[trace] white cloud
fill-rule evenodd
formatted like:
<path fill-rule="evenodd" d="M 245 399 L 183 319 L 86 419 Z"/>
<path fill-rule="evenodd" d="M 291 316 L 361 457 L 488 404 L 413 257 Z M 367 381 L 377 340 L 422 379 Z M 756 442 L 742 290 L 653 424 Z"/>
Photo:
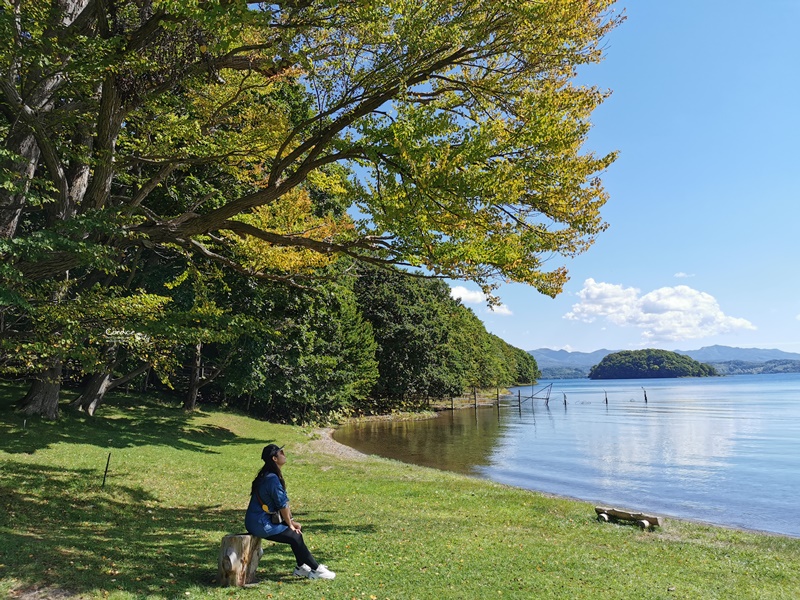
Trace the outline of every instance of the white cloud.
<path fill-rule="evenodd" d="M 460 299 L 462 302 L 470 304 L 480 304 L 486 301 L 485 295 L 480 291 L 470 290 L 463 286 L 456 286 L 451 288 L 450 292 L 451 298 Z"/>
<path fill-rule="evenodd" d="M 501 304 L 496 306 L 490 306 L 489 311 L 495 314 L 506 316 L 510 316 L 514 313 L 504 304 Z"/>
<path fill-rule="evenodd" d="M 699 338 L 742 330 L 755 330 L 755 326 L 745 319 L 727 316 L 723 313 L 714 297 L 684 285 L 660 288 L 643 295 L 636 288 L 600 282 L 588 278 L 578 295 L 580 300 L 564 318 L 588 322 L 603 318 L 619 326 L 635 327 L 641 330 L 644 341 L 678 341 Z"/>
<path fill-rule="evenodd" d="M 487 297 L 480 291 L 470 290 L 463 286 L 456 286 L 451 288 L 450 292 L 451 298 L 459 299 L 466 304 L 480 304 L 487 303 Z M 510 316 L 514 313 L 504 304 L 500 304 L 495 306 L 489 306 L 486 311 L 497 315 Z"/>
<path fill-rule="evenodd" d="M 678 272 L 674 274 L 675 279 L 676 278 L 689 278 L 694 277 L 694 274 L 688 274 L 684 272 Z"/>

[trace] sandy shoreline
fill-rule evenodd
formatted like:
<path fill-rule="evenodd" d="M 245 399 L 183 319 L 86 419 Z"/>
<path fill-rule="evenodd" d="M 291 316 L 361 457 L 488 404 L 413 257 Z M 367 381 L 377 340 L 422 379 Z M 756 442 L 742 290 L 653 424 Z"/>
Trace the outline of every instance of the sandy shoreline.
<path fill-rule="evenodd" d="M 317 438 L 308 443 L 313 450 L 338 457 L 353 460 L 362 460 L 367 459 L 368 455 L 336 441 L 333 437 L 333 433 L 336 428 L 330 427 L 316 429 L 315 432 Z"/>

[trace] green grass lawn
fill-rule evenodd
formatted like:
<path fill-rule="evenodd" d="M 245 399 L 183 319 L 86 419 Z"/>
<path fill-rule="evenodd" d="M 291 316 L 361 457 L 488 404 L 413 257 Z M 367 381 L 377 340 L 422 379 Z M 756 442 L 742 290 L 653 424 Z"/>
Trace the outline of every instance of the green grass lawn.
<path fill-rule="evenodd" d="M 670 519 L 656 532 L 644 532 L 633 526 L 598 523 L 591 504 L 550 497 L 471 478 L 374 457 L 356 460 L 329 455 L 313 443 L 313 431 L 271 424 L 219 410 L 185 415 L 180 409 L 139 397 L 117 396 L 92 419 L 66 410 L 57 423 L 31 419 L 26 422 L 11 409 L 22 388 L 0 383 L 0 596 L 14 597 L 38 589 L 41 596 L 114 599 L 147 598 L 357 599 L 608 598 L 797 598 L 800 593 L 800 540 L 712 527 Z M 316 557 L 338 573 L 335 581 L 309 581 L 291 577 L 294 560 L 288 547 L 265 542 L 259 569 L 260 585 L 248 589 L 220 588 L 214 584 L 220 540 L 225 533 L 242 532 L 250 482 L 260 466 L 260 449 L 268 442 L 286 443 L 288 462 L 285 473 L 294 512 Z M 111 456 L 107 482 L 101 486 L 109 452 Z"/>

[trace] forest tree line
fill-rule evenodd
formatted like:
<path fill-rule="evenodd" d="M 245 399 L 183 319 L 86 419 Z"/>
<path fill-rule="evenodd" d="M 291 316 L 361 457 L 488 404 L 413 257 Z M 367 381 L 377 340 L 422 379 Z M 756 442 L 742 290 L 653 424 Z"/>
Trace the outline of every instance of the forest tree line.
<path fill-rule="evenodd" d="M 317 284 L 312 290 L 279 284 L 248 281 L 237 277 L 221 287 L 227 299 L 234 299 L 242 314 L 226 314 L 219 323 L 220 342 L 181 346 L 182 366 L 174 379 L 186 386 L 187 409 L 193 405 L 192 375 L 196 367 L 206 376 L 196 383 L 204 400 L 227 403 L 257 415 L 283 421 L 309 421 L 355 412 L 373 413 L 424 406 L 431 400 L 459 396 L 471 387 L 486 388 L 530 381 L 540 375 L 534 358 L 488 332 L 473 311 L 451 297 L 449 287 L 441 280 L 414 276 L 395 268 L 340 264 L 330 267 L 331 280 Z M 183 283 L 188 310 L 196 287 L 187 281 Z M 206 302 L 210 287 L 207 279 L 202 290 Z M 234 322 L 239 334 L 226 339 Z"/>
<path fill-rule="evenodd" d="M 487 331 L 473 311 L 451 297 L 447 283 L 398 269 L 350 264 L 346 259 L 328 269 L 329 278 L 304 288 L 197 269 L 176 272 L 177 262 L 155 258 L 136 281 L 143 298 L 149 296 L 163 300 L 144 318 L 73 314 L 74 324 L 87 340 L 104 340 L 106 361 L 93 371 L 79 361 L 89 350 L 76 343 L 63 365 L 66 386 L 80 391 L 72 406 L 93 414 L 106 399 L 106 393 L 124 383 L 128 389 L 160 389 L 180 398 L 185 409 L 193 409 L 198 401 L 222 404 L 262 417 L 287 422 L 320 421 L 347 414 L 385 412 L 424 406 L 431 401 L 460 395 L 470 388 L 501 387 L 534 380 L 539 374 L 534 358 Z M 0 362 L 12 375 L 19 363 L 10 352 L 3 352 Z"/>

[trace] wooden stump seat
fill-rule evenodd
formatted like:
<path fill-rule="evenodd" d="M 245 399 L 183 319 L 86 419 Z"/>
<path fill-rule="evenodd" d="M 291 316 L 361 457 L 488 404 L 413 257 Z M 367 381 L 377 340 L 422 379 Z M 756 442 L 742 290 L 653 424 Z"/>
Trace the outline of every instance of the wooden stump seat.
<path fill-rule="evenodd" d="M 223 537 L 219 555 L 218 581 L 220 585 L 225 587 L 232 586 L 240 587 L 257 582 L 255 576 L 259 560 L 263 554 L 261 546 L 261 538 L 248 534 L 230 534 Z"/>

